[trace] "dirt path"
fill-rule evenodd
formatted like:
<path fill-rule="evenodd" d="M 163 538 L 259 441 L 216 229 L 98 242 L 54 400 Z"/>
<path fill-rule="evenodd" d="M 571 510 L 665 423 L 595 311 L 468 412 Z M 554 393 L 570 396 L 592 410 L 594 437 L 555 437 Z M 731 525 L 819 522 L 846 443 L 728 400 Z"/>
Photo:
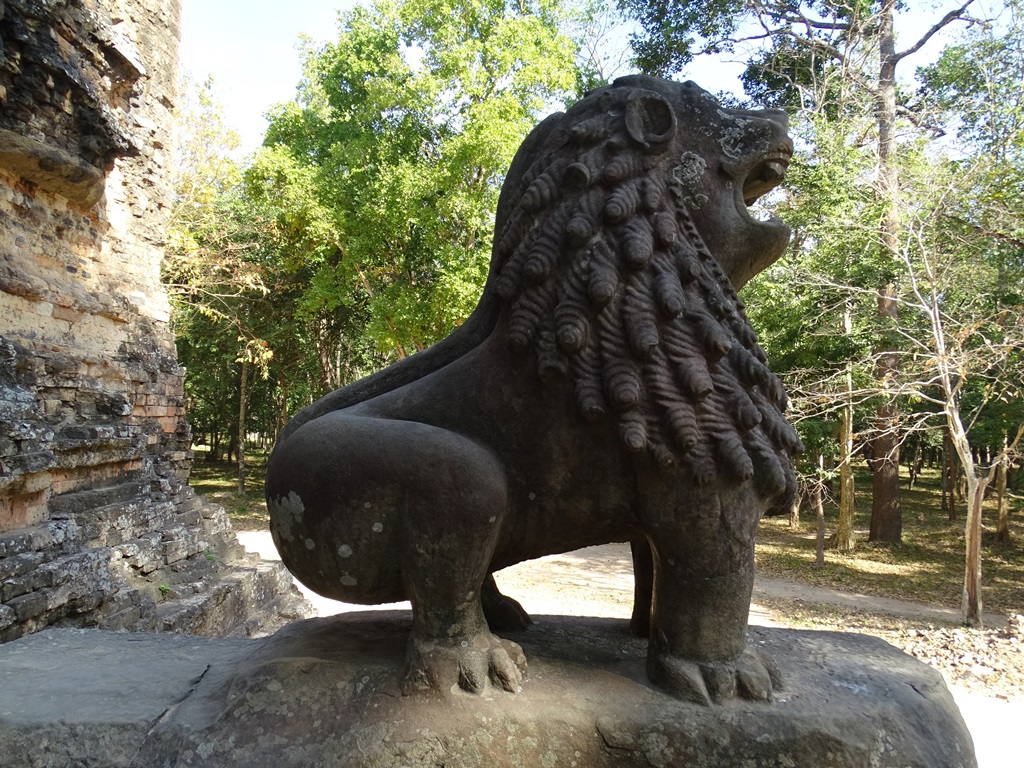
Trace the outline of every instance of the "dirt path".
<path fill-rule="evenodd" d="M 850 608 L 866 612 L 934 622 L 955 624 L 960 621 L 960 611 L 956 609 L 936 607 L 908 601 L 862 594 L 804 584 L 790 579 L 758 576 L 755 581 L 754 600 L 761 596 L 771 598 Z M 999 626 L 1005 623 L 1005 617 L 986 612 L 984 619 L 985 626 Z"/>
<path fill-rule="evenodd" d="M 494 575 L 500 589 L 519 600 L 525 609 L 533 615 L 586 615 L 628 619 L 632 611 L 633 591 L 632 565 L 628 544 L 610 544 L 547 557 L 513 566 Z M 849 593 L 801 584 L 792 580 L 757 577 L 749 623 L 767 626 L 789 626 L 783 616 L 762 603 L 795 602 L 810 606 L 823 605 L 875 614 L 886 614 L 910 620 L 919 624 L 956 622 L 960 616 L 956 611 L 905 601 Z M 977 686 L 970 690 L 950 682 L 950 688 L 974 737 L 980 768 L 1002 768 L 1019 763 L 1019 753 L 1015 730 L 1024 719 L 1024 691 L 986 690 Z M 249 549 L 268 559 L 277 559 L 277 553 L 267 532 L 242 532 L 238 539 Z M 320 615 L 330 615 L 351 610 L 366 610 L 367 606 L 351 606 L 322 598 L 304 589 Z M 999 617 L 986 617 L 998 627 Z M 409 607 L 404 603 L 379 608 Z M 929 633 L 921 628 L 922 637 Z"/>

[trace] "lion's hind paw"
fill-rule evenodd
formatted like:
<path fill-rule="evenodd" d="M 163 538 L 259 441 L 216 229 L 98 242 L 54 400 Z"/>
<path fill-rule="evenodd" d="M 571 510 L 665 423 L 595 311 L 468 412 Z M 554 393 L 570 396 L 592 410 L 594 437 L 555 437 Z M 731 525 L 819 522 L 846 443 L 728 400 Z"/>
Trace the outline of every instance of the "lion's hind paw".
<path fill-rule="evenodd" d="M 499 689 L 513 693 L 520 691 L 526 675 L 527 662 L 524 654 L 517 644 L 486 633 L 482 633 L 472 638 L 449 642 L 412 639 L 410 645 L 402 691 L 405 695 L 433 691 L 446 695 L 459 690 L 475 694 L 482 694 L 490 684 Z"/>
<path fill-rule="evenodd" d="M 757 701 L 769 701 L 773 691 L 782 689 L 782 678 L 777 666 L 768 654 L 747 647 L 737 658 L 723 661 L 693 661 L 679 657 L 663 654 L 653 658 L 649 664 L 649 676 L 655 684 L 677 697 L 705 705 L 718 704 L 735 697 Z"/>
<path fill-rule="evenodd" d="M 534 622 L 528 613 L 517 600 L 501 593 L 493 581 L 493 577 L 489 577 L 490 588 L 486 581 L 481 594 L 483 610 L 490 631 L 522 631 Z"/>

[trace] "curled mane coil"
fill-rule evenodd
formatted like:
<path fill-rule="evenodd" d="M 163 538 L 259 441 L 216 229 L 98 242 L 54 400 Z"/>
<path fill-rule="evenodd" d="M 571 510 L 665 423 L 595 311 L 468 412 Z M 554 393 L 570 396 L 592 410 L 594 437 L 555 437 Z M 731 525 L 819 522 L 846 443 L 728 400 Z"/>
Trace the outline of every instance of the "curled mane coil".
<path fill-rule="evenodd" d="M 667 184 L 681 149 L 667 139 L 656 146 L 638 143 L 629 133 L 623 116 L 629 93 L 610 93 L 595 110 L 554 136 L 524 175 L 520 202 L 506 218 L 495 252 L 496 286 L 503 303 L 503 330 L 515 350 L 534 350 L 539 375 L 568 380 L 576 409 L 589 421 L 611 420 L 623 448 L 662 467 L 682 466 L 697 484 L 751 480 L 760 495 L 775 499 L 792 486 L 788 455 L 800 448 L 799 439 L 784 417 L 785 392 L 771 371 L 734 289 Z"/>

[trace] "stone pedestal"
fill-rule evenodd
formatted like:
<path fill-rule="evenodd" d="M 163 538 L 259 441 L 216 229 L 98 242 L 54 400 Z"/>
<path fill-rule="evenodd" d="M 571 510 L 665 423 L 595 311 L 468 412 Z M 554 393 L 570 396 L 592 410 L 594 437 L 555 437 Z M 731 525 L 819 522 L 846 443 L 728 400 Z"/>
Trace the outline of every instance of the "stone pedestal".
<path fill-rule="evenodd" d="M 93 765 L 159 768 L 166 766 L 384 767 L 405 766 L 673 766 L 729 768 L 970 768 L 976 765 L 971 738 L 939 674 L 876 638 L 838 633 L 752 628 L 749 640 L 775 655 L 787 684 L 769 704 L 738 702 L 707 708 L 678 701 L 649 686 L 643 673 L 646 643 L 631 636 L 623 620 L 540 616 L 532 628 L 515 636 L 530 660 L 530 677 L 518 696 L 492 691 L 480 697 L 456 693 L 444 699 L 401 696 L 398 683 L 409 624 L 407 613 L 367 612 L 294 623 L 268 639 L 242 640 L 143 634 L 114 634 L 95 630 L 51 629 L 0 647 L 0 753 L 8 765 Z"/>

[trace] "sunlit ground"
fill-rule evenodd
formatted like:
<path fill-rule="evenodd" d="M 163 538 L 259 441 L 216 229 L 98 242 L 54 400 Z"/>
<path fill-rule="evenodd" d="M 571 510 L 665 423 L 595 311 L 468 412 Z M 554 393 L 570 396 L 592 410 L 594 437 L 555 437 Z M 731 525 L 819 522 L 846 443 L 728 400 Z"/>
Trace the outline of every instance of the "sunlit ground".
<path fill-rule="evenodd" d="M 911 492 L 902 481 L 903 541 L 897 545 L 878 545 L 867 542 L 871 502 L 869 476 L 863 471 L 857 475 L 856 549 L 846 555 L 826 548 L 824 568 L 815 568 L 817 522 L 814 511 L 805 505 L 801 511 L 801 529 L 791 530 L 788 518 L 765 518 L 758 532 L 757 565 L 760 574 L 794 578 L 806 583 L 885 597 L 909 599 L 924 603 L 954 607 L 960 605 L 964 568 L 964 528 L 966 509 L 964 501 L 957 499 L 957 519 L 951 522 L 941 508 L 938 472 L 926 471 Z M 982 550 L 983 568 L 983 601 L 986 612 L 1024 612 L 1024 511 L 1020 497 L 1010 497 L 1011 542 L 995 542 L 996 511 L 994 497 L 985 503 Z M 825 505 L 826 541 L 834 530 L 838 508 L 834 502 Z"/>

